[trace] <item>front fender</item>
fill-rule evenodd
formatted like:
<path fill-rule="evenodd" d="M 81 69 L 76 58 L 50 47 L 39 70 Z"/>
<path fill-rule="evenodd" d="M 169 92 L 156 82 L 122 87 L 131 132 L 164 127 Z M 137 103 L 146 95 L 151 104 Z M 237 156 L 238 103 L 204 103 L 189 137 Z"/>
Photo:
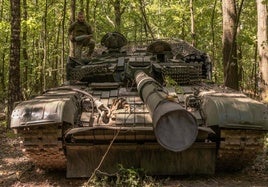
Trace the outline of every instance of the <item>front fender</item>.
<path fill-rule="evenodd" d="M 11 128 L 25 127 L 30 126 L 36 125 L 51 124 L 56 124 L 66 122 L 70 124 L 74 124 L 79 108 L 78 103 L 78 99 L 76 96 L 76 92 L 65 91 L 63 90 L 57 90 L 59 91 L 47 92 L 47 93 L 30 100 L 22 102 L 16 106 L 12 112 L 11 119 Z"/>

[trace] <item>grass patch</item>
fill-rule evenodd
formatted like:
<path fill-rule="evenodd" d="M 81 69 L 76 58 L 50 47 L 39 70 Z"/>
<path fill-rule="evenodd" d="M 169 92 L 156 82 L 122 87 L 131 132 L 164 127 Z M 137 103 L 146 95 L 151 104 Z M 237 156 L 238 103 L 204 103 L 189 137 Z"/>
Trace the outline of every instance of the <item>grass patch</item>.
<path fill-rule="evenodd" d="M 148 187 L 161 187 L 166 180 L 164 181 L 160 180 L 157 180 L 150 176 L 148 176 L 144 170 L 139 168 L 124 168 L 123 165 L 119 164 L 118 167 L 118 172 L 111 176 L 110 175 L 106 175 L 103 173 L 97 173 L 95 176 L 91 178 L 91 180 L 84 184 L 85 187 L 89 187 L 98 186 L 102 187 L 113 186 L 117 187 L 122 186 L 137 187 L 141 186 Z"/>

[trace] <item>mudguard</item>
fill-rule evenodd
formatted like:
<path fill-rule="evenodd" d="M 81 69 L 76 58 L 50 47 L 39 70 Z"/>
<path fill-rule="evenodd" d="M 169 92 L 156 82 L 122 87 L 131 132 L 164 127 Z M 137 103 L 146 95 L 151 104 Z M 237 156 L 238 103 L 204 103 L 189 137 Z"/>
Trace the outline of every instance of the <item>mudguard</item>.
<path fill-rule="evenodd" d="M 58 124 L 64 122 L 66 122 L 70 124 L 74 124 L 75 116 L 78 112 L 77 99 L 75 96 L 75 92 L 68 92 L 63 95 L 61 90 L 50 92 L 48 93 L 30 100 L 22 102 L 16 106 L 12 113 L 11 118 L 11 128 L 18 127 L 24 127 L 36 125 L 49 124 Z"/>
<path fill-rule="evenodd" d="M 215 92 L 213 93 L 203 92 L 201 97 L 203 97 L 202 101 L 202 105 L 201 107 L 208 126 L 215 126 L 217 125 L 221 127 L 236 128 L 258 129 L 263 130 L 268 130 L 268 110 L 266 106 L 262 103 L 247 97 L 243 94 L 235 93 L 219 93 Z"/>

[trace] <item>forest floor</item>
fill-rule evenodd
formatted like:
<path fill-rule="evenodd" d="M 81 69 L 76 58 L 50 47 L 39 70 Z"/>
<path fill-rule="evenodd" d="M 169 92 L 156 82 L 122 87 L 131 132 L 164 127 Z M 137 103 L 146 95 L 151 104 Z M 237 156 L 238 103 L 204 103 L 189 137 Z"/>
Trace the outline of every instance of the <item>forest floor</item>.
<path fill-rule="evenodd" d="M 16 137 L 11 130 L 7 130 L 0 121 L 0 186 L 7 187 L 32 187 L 37 186 L 48 187 L 57 186 L 61 187 L 76 186 L 85 186 L 89 179 L 67 179 L 65 176 L 65 171 L 48 171 L 35 167 L 33 163 L 24 155 L 19 146 L 19 138 Z M 153 179 L 154 180 L 141 186 L 156 186 L 197 187 L 208 187 L 212 186 L 225 187 L 268 187 L 268 157 L 266 151 L 266 155 L 257 160 L 254 165 L 248 166 L 247 169 L 239 172 L 231 173 L 216 172 L 216 175 L 204 176 L 188 176 L 172 177 Z M 100 183 L 95 183 L 94 187 L 102 184 Z"/>

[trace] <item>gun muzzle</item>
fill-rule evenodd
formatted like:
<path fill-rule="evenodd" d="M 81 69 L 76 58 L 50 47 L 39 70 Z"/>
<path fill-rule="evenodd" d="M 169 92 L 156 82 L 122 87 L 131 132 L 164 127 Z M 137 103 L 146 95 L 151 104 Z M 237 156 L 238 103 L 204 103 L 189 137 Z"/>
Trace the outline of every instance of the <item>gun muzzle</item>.
<path fill-rule="evenodd" d="M 174 101 L 167 99 L 168 95 L 163 89 L 161 85 L 155 80 L 142 71 L 138 71 L 135 73 L 135 77 L 137 88 L 141 98 L 148 108 L 153 122 L 154 132 L 157 140 L 160 145 L 169 150 L 176 152 L 182 151 L 188 148 L 193 144 L 196 139 L 198 131 L 198 126 L 195 117 L 191 113 L 186 110 L 178 103 Z"/>

